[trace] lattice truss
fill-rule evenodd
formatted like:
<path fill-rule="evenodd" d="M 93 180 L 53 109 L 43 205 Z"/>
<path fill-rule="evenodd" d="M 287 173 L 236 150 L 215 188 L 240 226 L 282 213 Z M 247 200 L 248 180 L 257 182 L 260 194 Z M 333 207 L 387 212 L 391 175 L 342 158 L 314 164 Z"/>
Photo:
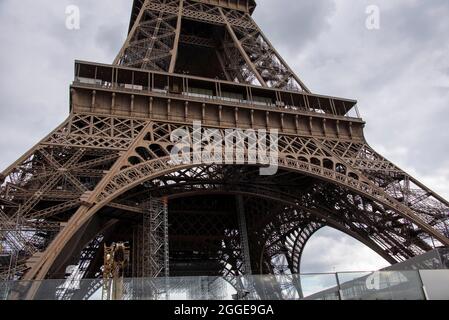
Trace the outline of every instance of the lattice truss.
<path fill-rule="evenodd" d="M 223 65 L 224 73 L 227 79 L 227 80 L 234 81 L 240 83 L 256 84 L 260 84 L 257 77 L 251 69 L 251 68 L 242 56 L 240 51 L 235 45 L 234 41 L 229 34 L 230 33 L 225 33 L 221 54 Z"/>
<path fill-rule="evenodd" d="M 203 264 L 204 275 L 217 276 L 220 274 L 226 278 L 231 282 L 235 281 L 235 277 L 242 274 L 241 244 L 239 230 L 232 199 L 223 200 L 223 197 L 208 197 L 198 196 L 196 197 L 179 199 L 172 204 L 170 211 L 170 232 L 173 243 L 171 248 L 172 254 L 176 256 L 178 251 L 185 252 L 198 252 L 197 257 L 203 259 Z M 154 189 L 153 186 L 149 186 L 152 193 L 153 192 L 162 194 L 170 191 L 168 189 L 158 188 Z M 128 195 L 134 198 L 134 194 Z"/>
<path fill-rule="evenodd" d="M 98 206 L 142 214 L 142 204 L 149 193 L 157 197 L 188 192 L 213 192 L 218 191 L 243 192 L 281 204 L 275 216 L 267 214 L 275 209 L 266 210 L 267 220 L 260 219 L 262 210 L 256 204 L 245 206 L 250 234 L 257 235 L 250 241 L 252 269 L 266 273 L 278 273 L 287 265 L 291 273 L 299 272 L 302 249 L 310 236 L 322 226 L 332 226 L 360 240 L 391 262 L 399 262 L 432 249 L 432 239 L 436 245 L 447 239 L 447 202 L 377 154 L 364 143 L 323 140 L 310 137 L 280 135 L 278 148 L 280 170 L 276 176 L 260 177 L 257 166 L 213 164 L 207 165 L 176 165 L 167 157 L 174 146 L 169 137 L 174 130 L 182 128 L 192 133 L 192 127 L 165 123 L 154 123 L 116 118 L 81 115 L 72 115 L 69 119 L 4 173 L 0 198 L 2 245 L 2 268 L 2 277 L 22 276 L 56 236 L 64 233 L 65 223 L 80 212 L 85 217 L 93 210 L 83 204 L 92 202 Z M 224 241 L 219 251 L 224 275 L 231 278 L 243 273 L 239 230 L 230 228 L 224 236 Z M 246 149 L 255 142 L 247 139 L 243 143 Z M 274 264 L 281 257 L 284 267 Z M 207 140 L 202 143 L 202 149 L 209 147 Z M 141 191 L 145 198 L 138 198 Z"/>
<path fill-rule="evenodd" d="M 234 46 L 239 49 L 242 56 L 246 58 L 245 64 L 241 66 L 242 73 L 253 73 L 253 79 L 256 78 L 260 85 L 275 88 L 293 90 L 300 90 L 309 91 L 303 83 L 294 73 L 277 52 L 253 20 L 249 14 L 233 10 L 222 10 L 225 22 L 228 26 L 228 36 L 234 39 Z M 234 56 L 228 56 L 229 61 L 239 62 L 239 60 L 231 60 Z"/>
<path fill-rule="evenodd" d="M 183 0 L 147 0 L 142 4 L 140 12 L 131 30 L 125 43 L 115 61 L 116 64 L 133 67 L 161 71 L 174 72 L 177 57 L 178 43 L 184 43 L 216 48 L 222 65 L 223 72 L 227 80 L 243 83 L 257 84 L 266 87 L 310 92 L 277 52 L 253 20 L 250 14 L 236 10 L 226 9 L 200 2 Z M 204 28 L 210 28 L 214 26 L 221 26 L 225 30 L 224 37 L 217 39 L 203 38 L 197 35 L 183 34 L 181 28 L 183 19 L 205 23 Z"/>
<path fill-rule="evenodd" d="M 117 62 L 122 65 L 131 67 L 162 71 L 169 71 L 170 64 L 172 59 L 178 23 L 178 17 L 179 7 L 183 1 L 177 0 L 160 0 L 156 1 L 146 1 L 138 18 L 136 25 L 133 29 L 119 55 Z"/>
<path fill-rule="evenodd" d="M 446 200 L 431 190 L 376 152 L 368 144 L 362 143 L 324 140 L 320 142 L 331 151 L 353 167 L 360 171 L 372 181 L 375 185 L 384 190 L 389 195 L 410 208 L 419 215 L 425 221 L 443 234 L 449 236 L 448 226 L 449 204 Z"/>
<path fill-rule="evenodd" d="M 9 168 L 1 178 L 0 205 L 0 215 L 1 253 L 8 259 L 2 259 L 0 274 L 4 277 L 21 276 L 29 267 L 33 256 L 39 257 L 39 253 L 44 251 L 52 240 L 65 225 L 69 218 L 82 203 L 84 195 L 93 190 L 109 168 L 119 157 L 118 151 L 127 149 L 142 127 L 142 121 L 92 116 L 73 115 L 40 143 Z"/>
<path fill-rule="evenodd" d="M 302 137 L 280 136 L 279 141 L 279 164 L 282 166 L 299 168 L 310 174 L 320 176 L 328 181 L 332 181 L 349 189 L 354 192 L 350 197 L 346 191 L 347 196 L 339 195 L 345 206 L 349 206 L 359 211 L 372 212 L 370 220 L 378 220 L 374 224 L 383 230 L 387 227 L 395 228 L 396 224 L 402 228 L 406 228 L 411 234 L 426 238 L 425 234 L 433 234 L 427 231 L 434 227 L 441 232 L 445 232 L 444 221 L 448 217 L 444 213 L 447 204 L 440 202 L 438 206 L 431 208 L 438 211 L 438 215 L 433 215 L 434 210 L 423 212 L 416 210 L 416 201 L 406 203 L 399 197 L 389 191 L 390 189 L 376 183 L 372 176 L 366 174 L 359 168 L 353 165 L 346 159 L 340 156 L 338 152 L 327 147 L 325 143 L 309 137 Z M 133 180 L 143 179 L 155 171 L 165 172 L 170 166 L 170 161 L 160 161 L 161 157 L 164 158 L 169 154 L 169 150 L 173 147 L 168 139 L 171 133 L 180 126 L 165 124 L 161 124 L 153 128 L 152 133 L 145 137 L 141 146 L 137 147 L 134 154 L 129 157 L 121 172 L 112 178 L 113 183 L 107 185 L 97 199 L 101 202 L 120 191 L 120 185 L 127 185 Z M 417 222 L 423 222 L 433 227 L 421 231 L 413 224 Z M 395 239 L 388 247 L 394 247 L 394 243 L 404 241 L 408 237 Z M 376 234 L 372 227 L 367 228 L 367 233 Z M 412 253 L 407 249 L 403 258 Z M 333 192 L 341 193 L 340 189 L 334 188 Z M 192 130 L 187 125 L 184 130 Z M 396 237 L 393 233 L 392 240 Z M 249 141 L 245 141 L 246 147 Z M 390 222 L 385 225 L 387 219 Z M 388 162 L 383 158 L 384 163 Z"/>

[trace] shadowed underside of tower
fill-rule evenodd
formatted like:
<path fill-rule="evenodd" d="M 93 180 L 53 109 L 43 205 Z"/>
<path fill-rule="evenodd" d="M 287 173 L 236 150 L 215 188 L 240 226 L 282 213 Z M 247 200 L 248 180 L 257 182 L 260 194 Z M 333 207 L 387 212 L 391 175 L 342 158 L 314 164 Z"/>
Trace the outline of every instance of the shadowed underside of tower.
<path fill-rule="evenodd" d="M 101 275 L 103 244 L 126 240 L 131 248 L 130 263 L 125 275 L 131 277 L 222 275 L 233 285 L 236 275 L 259 274 L 299 273 L 302 253 L 307 242 L 316 231 L 326 226 L 335 228 L 359 240 L 391 263 L 403 261 L 439 246 L 448 246 L 448 202 L 376 152 L 368 145 L 363 134 L 364 123 L 358 114 L 355 100 L 313 94 L 280 56 L 251 17 L 256 2 L 239 0 L 135 0 L 133 6 L 128 37 L 112 65 L 76 61 L 74 81 L 71 86 L 70 113 L 68 119 L 1 174 L 0 209 L 0 275 L 3 279 L 94 278 Z M 169 156 L 175 145 L 170 136 L 181 129 L 192 136 L 209 132 L 225 138 L 225 130 L 235 128 L 246 130 L 278 130 L 278 172 L 271 176 L 261 176 L 258 169 L 267 163 L 250 159 L 252 140 L 242 140 L 244 159 L 233 158 L 233 163 L 173 162 Z M 202 123 L 200 130 L 193 125 L 194 121 Z M 202 150 L 207 149 L 209 143 L 203 141 Z"/>

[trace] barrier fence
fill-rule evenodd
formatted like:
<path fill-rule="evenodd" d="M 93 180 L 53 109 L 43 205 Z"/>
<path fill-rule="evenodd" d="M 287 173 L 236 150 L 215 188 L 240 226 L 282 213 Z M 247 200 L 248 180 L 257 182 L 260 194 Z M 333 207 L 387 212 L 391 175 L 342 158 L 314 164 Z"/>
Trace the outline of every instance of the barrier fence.
<path fill-rule="evenodd" d="M 213 277 L 135 278 L 120 281 L 121 291 L 121 300 L 416 300 L 449 299 L 449 270 L 405 270 L 397 271 L 331 273 L 321 274 L 244 276 L 231 278 Z M 104 290 L 115 287 L 104 282 L 113 280 L 94 279 L 72 280 L 18 281 L 8 281 L 0 282 L 0 300 L 102 300 L 108 296 Z M 32 296 L 29 292 L 36 292 Z"/>

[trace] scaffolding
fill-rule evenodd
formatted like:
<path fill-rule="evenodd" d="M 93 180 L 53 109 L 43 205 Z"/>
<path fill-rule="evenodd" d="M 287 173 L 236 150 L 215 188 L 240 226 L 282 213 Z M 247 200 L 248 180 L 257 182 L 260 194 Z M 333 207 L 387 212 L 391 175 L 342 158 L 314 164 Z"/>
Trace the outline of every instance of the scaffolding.
<path fill-rule="evenodd" d="M 151 279 L 158 278 L 163 278 L 168 279 L 169 275 L 169 250 L 168 227 L 168 203 L 166 198 L 162 199 L 154 198 L 144 204 L 144 209 L 142 228 L 142 246 L 141 250 L 142 260 L 142 277 Z M 148 296 L 154 299 L 162 299 L 165 295 L 165 299 L 168 299 L 168 284 L 161 286 L 154 286 L 154 281 L 149 281 L 147 287 L 151 287 Z"/>
<path fill-rule="evenodd" d="M 168 230 L 168 208 L 166 199 L 151 199 L 146 205 L 147 207 L 143 216 L 143 266 L 143 276 L 153 278 L 169 276 L 169 253 Z"/>

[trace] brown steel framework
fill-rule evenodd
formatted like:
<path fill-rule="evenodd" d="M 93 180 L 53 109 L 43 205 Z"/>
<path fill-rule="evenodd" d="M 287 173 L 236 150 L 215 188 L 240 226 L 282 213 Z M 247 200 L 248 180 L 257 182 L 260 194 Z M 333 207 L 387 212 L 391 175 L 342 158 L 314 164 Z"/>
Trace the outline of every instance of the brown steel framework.
<path fill-rule="evenodd" d="M 299 273 L 302 253 L 307 242 L 316 231 L 325 226 L 331 226 L 361 241 L 391 263 L 399 262 L 428 251 L 437 246 L 448 246 L 448 202 L 376 152 L 368 145 L 363 134 L 364 123 L 358 114 L 355 100 L 312 94 L 280 56 L 250 16 L 255 8 L 253 0 L 135 0 L 133 7 L 129 34 L 113 65 L 76 61 L 75 78 L 71 86 L 70 113 L 68 119 L 1 174 L 0 211 L 0 278 L 25 280 L 91 278 L 100 277 L 104 244 L 127 241 L 131 248 L 129 265 L 124 276 L 140 277 L 200 275 L 223 276 L 237 287 L 236 275 L 259 274 Z M 250 141 L 244 140 L 246 160 L 239 164 L 174 164 L 168 156 L 174 145 L 170 138 L 171 133 L 180 128 L 193 134 L 193 121 L 201 121 L 203 130 L 213 128 L 223 137 L 227 128 L 279 130 L 279 172 L 273 176 L 260 176 L 258 168 L 266 163 L 251 163 L 248 158 Z M 69 265 L 76 265 L 72 272 L 66 272 Z M 95 285 L 86 291 L 95 292 Z"/>

